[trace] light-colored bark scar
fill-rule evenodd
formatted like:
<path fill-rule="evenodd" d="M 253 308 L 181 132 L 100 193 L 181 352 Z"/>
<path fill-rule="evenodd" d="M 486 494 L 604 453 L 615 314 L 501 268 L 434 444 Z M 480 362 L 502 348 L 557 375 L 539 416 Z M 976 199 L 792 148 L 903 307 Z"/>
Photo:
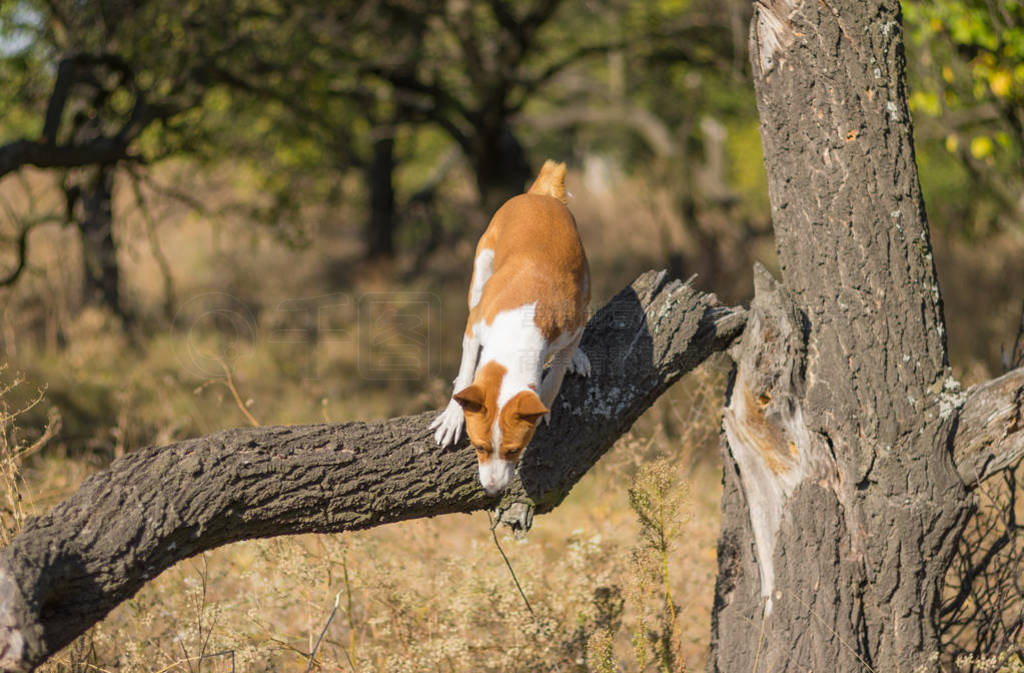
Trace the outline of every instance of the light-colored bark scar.
<path fill-rule="evenodd" d="M 835 466 L 821 440 L 814 442 L 805 422 L 800 401 L 803 386 L 802 363 L 806 356 L 797 317 L 787 310 L 791 300 L 762 267 L 755 268 L 755 297 L 744 338 L 734 354 L 739 354 L 732 394 L 723 416 L 723 424 L 731 453 L 739 468 L 741 482 L 748 506 L 766 614 L 771 612 L 775 584 L 773 559 L 777 534 L 786 502 L 804 480 L 813 479 L 825 486 L 834 487 Z"/>
<path fill-rule="evenodd" d="M 744 429 L 745 441 L 762 459 L 771 472 L 778 478 L 782 478 L 798 465 L 799 452 L 796 443 L 788 438 L 782 427 L 768 420 L 764 414 L 772 398 L 767 391 L 755 396 L 750 388 L 745 385 L 734 393 L 742 397 L 734 407 L 733 418 Z"/>
<path fill-rule="evenodd" d="M 756 54 L 763 74 L 767 74 L 779 60 L 783 51 L 793 42 L 794 33 L 789 16 L 797 4 L 795 0 L 754 0 L 754 17 L 751 25 L 750 46 L 751 51 Z"/>

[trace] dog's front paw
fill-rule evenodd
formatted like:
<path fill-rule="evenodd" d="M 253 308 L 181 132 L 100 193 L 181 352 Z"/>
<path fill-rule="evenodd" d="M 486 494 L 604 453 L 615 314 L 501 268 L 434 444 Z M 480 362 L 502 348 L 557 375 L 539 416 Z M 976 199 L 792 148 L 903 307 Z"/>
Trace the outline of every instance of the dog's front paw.
<path fill-rule="evenodd" d="M 441 447 L 457 443 L 461 436 L 464 419 L 463 410 L 456 400 L 451 400 L 447 406 L 432 422 L 430 428 L 435 430 L 434 439 Z"/>
<path fill-rule="evenodd" d="M 589 377 L 591 373 L 591 365 L 588 356 L 580 348 L 576 348 L 573 354 L 569 367 L 569 371 L 584 377 Z"/>

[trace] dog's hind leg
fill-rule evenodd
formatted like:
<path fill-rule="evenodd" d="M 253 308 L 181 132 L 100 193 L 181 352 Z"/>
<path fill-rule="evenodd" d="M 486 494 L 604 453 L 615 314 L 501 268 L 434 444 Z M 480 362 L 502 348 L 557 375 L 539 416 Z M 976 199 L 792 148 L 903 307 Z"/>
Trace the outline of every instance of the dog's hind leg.
<path fill-rule="evenodd" d="M 584 377 L 589 377 L 591 373 L 591 365 L 588 357 L 584 351 L 580 348 L 576 347 L 571 359 L 568 369 L 569 373 L 574 373 Z"/>
<path fill-rule="evenodd" d="M 577 348 L 582 335 L 582 328 L 573 341 L 554 355 L 540 385 L 540 397 L 545 406 L 553 410 L 553 404 L 564 378 L 565 373 L 576 364 L 577 358 L 576 354 L 580 353 L 586 362 L 587 369 L 589 373 L 589 361 L 583 353 Z M 550 423 L 550 411 L 542 419 Z"/>

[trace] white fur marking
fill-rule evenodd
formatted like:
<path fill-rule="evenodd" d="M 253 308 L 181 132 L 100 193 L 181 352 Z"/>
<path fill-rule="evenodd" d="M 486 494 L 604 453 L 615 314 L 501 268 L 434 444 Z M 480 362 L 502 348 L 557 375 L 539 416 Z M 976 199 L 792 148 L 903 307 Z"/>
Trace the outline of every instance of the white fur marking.
<path fill-rule="evenodd" d="M 481 325 L 481 340 L 484 344 L 480 358 L 481 362 L 495 361 L 505 367 L 507 371 L 501 383 L 497 401 L 499 410 L 516 394 L 539 384 L 548 344 L 533 320 L 536 307 L 536 302 L 498 313 L 490 325 Z"/>
<path fill-rule="evenodd" d="M 503 460 L 495 453 L 489 461 L 479 464 L 479 473 L 480 481 L 483 487 L 489 494 L 493 495 L 504 489 L 510 481 L 514 472 L 515 463 Z"/>
<path fill-rule="evenodd" d="M 496 461 L 500 452 L 502 437 L 500 426 L 500 411 L 498 416 L 493 423 L 491 430 L 491 445 L 494 452 L 493 456 Z"/>
<path fill-rule="evenodd" d="M 461 437 L 464 419 L 464 413 L 459 403 L 452 399 L 445 408 L 434 420 L 429 428 L 435 430 L 434 439 L 441 446 L 447 446 L 458 442 Z"/>
<path fill-rule="evenodd" d="M 469 304 L 469 308 L 472 309 L 478 304 L 481 298 L 484 286 L 493 273 L 494 250 L 490 249 L 484 249 L 477 256 L 474 261 L 474 270 L 473 281 L 470 292 Z"/>
<path fill-rule="evenodd" d="M 431 424 L 430 429 L 435 429 L 434 439 L 441 447 L 456 443 L 461 437 L 464 418 L 464 414 L 460 404 L 452 399 L 441 414 L 437 416 Z M 454 393 L 470 385 L 474 380 L 479 353 L 480 341 L 475 328 L 470 335 L 464 335 L 462 357 L 459 372 L 454 381 Z"/>

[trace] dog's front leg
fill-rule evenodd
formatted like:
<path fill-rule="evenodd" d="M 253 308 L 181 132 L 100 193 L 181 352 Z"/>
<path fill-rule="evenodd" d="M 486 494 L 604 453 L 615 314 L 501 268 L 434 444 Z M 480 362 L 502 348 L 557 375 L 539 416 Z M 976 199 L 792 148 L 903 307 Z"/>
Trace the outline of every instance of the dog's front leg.
<path fill-rule="evenodd" d="M 464 419 L 463 411 L 460 405 L 452 398 L 446 407 L 433 421 L 430 428 L 436 429 L 434 437 L 440 446 L 446 446 L 458 442 L 461 436 Z M 454 380 L 453 394 L 472 384 L 474 378 L 479 355 L 480 341 L 473 332 L 464 336 L 462 349 L 462 358 L 458 374 Z"/>

